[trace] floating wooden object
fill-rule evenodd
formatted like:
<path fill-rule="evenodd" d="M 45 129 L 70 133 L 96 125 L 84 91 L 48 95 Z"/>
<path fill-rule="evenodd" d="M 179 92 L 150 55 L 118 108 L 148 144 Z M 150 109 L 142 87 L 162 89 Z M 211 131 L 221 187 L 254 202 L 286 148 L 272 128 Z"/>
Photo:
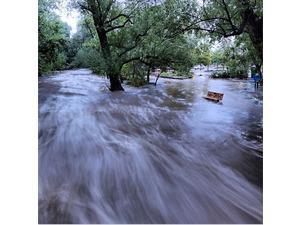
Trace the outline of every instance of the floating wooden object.
<path fill-rule="evenodd" d="M 208 91 L 208 92 L 207 96 L 204 96 L 205 99 L 211 100 L 217 102 L 222 101 L 224 94 L 222 93 L 220 93 Z"/>

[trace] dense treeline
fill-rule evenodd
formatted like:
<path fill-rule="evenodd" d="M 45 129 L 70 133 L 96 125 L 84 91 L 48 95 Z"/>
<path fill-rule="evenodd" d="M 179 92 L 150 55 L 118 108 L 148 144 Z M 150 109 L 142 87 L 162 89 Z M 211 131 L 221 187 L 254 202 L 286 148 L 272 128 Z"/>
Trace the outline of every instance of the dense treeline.
<path fill-rule="evenodd" d="M 245 75 L 251 65 L 256 65 L 257 71 L 261 72 L 262 60 L 262 1 L 243 0 L 239 1 L 235 0 L 223 1 L 219 0 L 211 1 L 181 0 L 129 0 L 125 1 L 109 0 L 81 0 L 71 1 L 69 6 L 80 11 L 81 15 L 77 33 L 70 37 L 70 28 L 60 20 L 54 11 L 60 1 L 54 0 L 39 0 L 39 75 L 51 71 L 77 67 L 84 67 L 91 68 L 95 73 L 107 76 L 110 80 L 112 90 L 123 90 L 121 83 L 124 79 L 128 80 L 137 85 L 143 84 L 149 81 L 149 71 L 155 67 L 173 67 L 178 74 L 188 74 L 192 66 L 200 64 L 207 65 L 212 63 L 222 65 L 226 68 L 228 73 L 240 76 Z M 218 48 L 212 48 L 216 42 L 220 44 Z"/>
<path fill-rule="evenodd" d="M 39 0 L 38 25 L 38 30 L 39 36 L 38 45 L 39 53 L 38 57 L 39 61 L 39 65 L 38 72 L 39 70 L 39 75 L 46 72 L 63 69 L 65 68 L 66 60 L 66 54 L 67 44 L 69 40 L 69 35 L 70 29 L 67 24 L 63 23 L 57 15 L 52 11 L 56 6 L 55 1 L 45 0 Z"/>

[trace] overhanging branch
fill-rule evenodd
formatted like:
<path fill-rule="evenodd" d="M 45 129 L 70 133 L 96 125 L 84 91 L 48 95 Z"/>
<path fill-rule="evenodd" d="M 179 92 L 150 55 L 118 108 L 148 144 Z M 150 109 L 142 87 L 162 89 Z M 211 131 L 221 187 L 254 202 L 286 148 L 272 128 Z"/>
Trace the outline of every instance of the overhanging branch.
<path fill-rule="evenodd" d="M 116 29 L 122 28 L 125 27 L 128 22 L 132 23 L 132 22 L 129 17 L 122 25 L 113 26 L 109 26 L 106 30 L 106 34 L 107 33 Z"/>

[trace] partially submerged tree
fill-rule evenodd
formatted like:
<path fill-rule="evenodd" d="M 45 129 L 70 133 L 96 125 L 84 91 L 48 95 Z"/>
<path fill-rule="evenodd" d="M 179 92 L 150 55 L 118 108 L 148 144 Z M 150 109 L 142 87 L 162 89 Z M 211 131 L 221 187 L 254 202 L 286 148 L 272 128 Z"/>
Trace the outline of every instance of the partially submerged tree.
<path fill-rule="evenodd" d="M 93 0 L 78 0 L 77 3 L 82 10 L 88 14 L 93 20 L 94 25 L 99 41 L 103 60 L 105 63 L 105 67 L 104 71 L 110 80 L 110 91 L 123 90 L 121 83 L 121 70 L 123 66 L 134 61 L 148 66 L 148 72 L 151 67 L 157 66 L 170 65 L 180 68 L 193 66 L 189 63 L 188 51 L 191 50 L 184 35 L 186 31 L 180 28 L 188 23 L 189 18 L 185 17 L 185 14 L 180 14 L 181 11 L 186 12 L 190 10 L 193 5 L 189 5 L 189 0 L 180 1 L 176 0 L 157 1 L 141 0 L 120 1 L 112 0 L 105 0 L 101 1 Z M 176 9 L 178 13 L 173 12 Z"/>
<path fill-rule="evenodd" d="M 122 67 L 126 61 L 126 59 L 124 63 L 123 55 L 135 48 L 135 46 L 133 46 L 124 50 L 118 54 L 114 54 L 111 48 L 116 47 L 122 50 L 123 46 L 118 46 L 119 43 L 113 43 L 112 39 L 116 39 L 122 35 L 122 30 L 129 28 L 137 27 L 138 25 L 136 18 L 134 17 L 138 11 L 137 9 L 142 10 L 142 1 L 137 0 L 133 1 L 120 2 L 115 0 L 87 0 L 81 1 L 77 1 L 77 2 L 81 9 L 87 12 L 92 16 L 94 24 L 100 43 L 102 55 L 105 63 L 105 69 L 106 73 L 110 80 L 110 91 L 124 90 L 121 84 L 120 76 L 120 72 Z M 135 33 L 135 38 L 130 38 L 138 42 L 140 37 L 146 34 L 147 30 L 143 30 Z M 128 62 L 134 59 L 127 59 Z"/>

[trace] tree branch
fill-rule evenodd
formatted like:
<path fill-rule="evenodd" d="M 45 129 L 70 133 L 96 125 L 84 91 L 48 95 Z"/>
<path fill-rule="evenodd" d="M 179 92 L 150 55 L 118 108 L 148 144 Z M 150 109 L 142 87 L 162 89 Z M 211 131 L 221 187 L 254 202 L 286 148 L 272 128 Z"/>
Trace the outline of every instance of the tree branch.
<path fill-rule="evenodd" d="M 141 57 L 137 56 L 135 57 L 133 57 L 123 61 L 121 64 L 122 66 L 127 63 L 132 62 L 130 61 L 140 60 Z"/>
<path fill-rule="evenodd" d="M 94 34 L 93 34 L 91 29 L 87 21 L 84 19 L 85 26 L 87 27 L 92 37 L 93 38 L 94 38 Z"/>
<path fill-rule="evenodd" d="M 128 22 L 132 23 L 129 17 L 122 25 L 113 26 L 109 26 L 109 27 L 110 28 L 106 29 L 106 33 L 107 33 L 116 29 L 122 28 L 125 27 Z"/>
<path fill-rule="evenodd" d="M 232 30 L 236 30 L 236 26 L 233 24 L 232 19 L 229 12 L 227 5 L 225 2 L 225 0 L 222 0 L 223 5 L 225 10 L 226 16 L 227 14 L 228 21 L 231 26 Z"/>
<path fill-rule="evenodd" d="M 105 24 L 107 24 L 111 23 L 117 19 L 121 17 L 124 17 L 128 19 L 130 18 L 128 15 L 121 13 L 111 19 L 105 22 Z"/>
<path fill-rule="evenodd" d="M 84 5 L 78 2 L 77 3 L 82 10 L 87 10 L 85 11 L 93 12 L 92 9 L 87 6 Z"/>
<path fill-rule="evenodd" d="M 141 37 L 146 36 L 148 32 L 150 29 L 150 27 L 148 27 L 143 33 L 139 34 L 135 37 L 134 45 L 126 48 L 125 49 L 122 53 L 119 54 L 119 57 L 123 56 L 123 55 L 132 50 L 136 48 L 138 45 L 141 39 Z"/>

